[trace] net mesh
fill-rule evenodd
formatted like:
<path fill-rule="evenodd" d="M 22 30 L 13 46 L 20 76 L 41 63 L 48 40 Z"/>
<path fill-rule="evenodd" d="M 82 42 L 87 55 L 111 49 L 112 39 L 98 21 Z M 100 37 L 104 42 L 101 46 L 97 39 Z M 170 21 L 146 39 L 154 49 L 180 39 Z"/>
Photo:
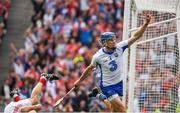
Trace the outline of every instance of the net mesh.
<path fill-rule="evenodd" d="M 173 33 L 177 31 L 176 28 L 176 20 L 169 21 L 165 22 L 162 21 L 164 21 L 175 18 L 176 17 L 175 14 L 171 13 L 165 13 L 154 11 L 143 11 L 140 13 L 138 13 L 138 18 L 137 25 L 138 27 L 143 24 L 144 16 L 144 14 L 150 14 L 152 17 L 151 21 L 152 25 L 154 23 L 159 23 L 161 24 L 156 24 L 147 28 L 145 35 L 140 41 L 149 39 L 162 36 L 168 34 Z M 161 22 L 163 23 L 160 23 Z"/>
<path fill-rule="evenodd" d="M 151 24 L 158 23 L 148 27 L 146 31 L 140 40 L 138 40 L 138 44 L 136 47 L 136 65 L 135 72 L 134 99 L 134 107 L 133 112 L 169 112 L 173 113 L 176 112 L 176 107 L 178 103 L 178 91 L 177 93 L 178 85 L 177 87 L 178 81 L 179 76 L 180 78 L 179 71 L 179 56 L 178 41 L 176 24 L 176 20 L 170 20 L 176 17 L 176 14 L 172 13 L 167 13 L 155 11 L 149 11 L 139 11 L 137 17 L 137 27 L 143 24 L 143 17 L 145 13 L 151 14 L 152 18 Z M 154 40 L 148 40 L 152 38 Z"/>
<path fill-rule="evenodd" d="M 163 112 L 175 112 L 176 106 L 178 102 L 179 101 L 176 101 L 178 97 L 177 93 L 176 78 L 178 76 L 178 66 L 177 64 L 179 56 L 176 44 L 176 35 L 173 36 L 160 39 L 141 44 L 140 43 L 137 47 L 136 70 L 135 83 L 135 93 L 134 97 L 138 100 L 139 111 L 143 112 L 147 111 L 152 112 L 159 110 Z M 174 41 L 174 45 L 172 44 Z M 171 42 L 170 44 L 168 43 Z"/>
<path fill-rule="evenodd" d="M 179 2 L 179 0 L 134 0 L 138 10 L 144 10 L 144 9 L 153 11 L 166 12 L 175 12 L 177 7 L 177 5 Z"/>

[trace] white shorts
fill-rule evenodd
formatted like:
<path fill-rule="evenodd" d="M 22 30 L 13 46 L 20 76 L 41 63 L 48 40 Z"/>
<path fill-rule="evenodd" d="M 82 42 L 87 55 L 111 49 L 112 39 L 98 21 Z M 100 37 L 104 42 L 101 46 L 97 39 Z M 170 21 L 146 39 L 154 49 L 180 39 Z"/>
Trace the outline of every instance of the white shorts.
<path fill-rule="evenodd" d="M 29 99 L 23 99 L 25 100 L 21 100 L 17 102 L 12 102 L 8 104 L 5 108 L 4 113 L 20 113 L 20 108 L 26 106 L 32 106 L 32 105 Z"/>
<path fill-rule="evenodd" d="M 117 94 L 115 94 L 107 98 L 110 102 L 111 101 L 117 97 L 121 99 L 122 101 L 122 97 Z"/>

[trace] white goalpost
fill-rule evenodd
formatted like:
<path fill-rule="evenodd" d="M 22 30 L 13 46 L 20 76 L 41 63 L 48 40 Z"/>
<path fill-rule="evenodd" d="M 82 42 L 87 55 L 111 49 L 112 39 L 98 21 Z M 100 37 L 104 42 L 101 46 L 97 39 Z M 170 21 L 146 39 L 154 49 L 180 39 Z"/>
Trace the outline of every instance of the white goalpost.
<path fill-rule="evenodd" d="M 152 16 L 151 22 L 144 34 L 136 43 L 131 46 L 129 54 L 130 58 L 127 60 L 128 52 L 125 53 L 124 58 L 126 58 L 124 65 L 124 80 L 126 81 L 124 84 L 125 88 L 123 102 L 128 106 L 128 112 L 132 113 L 147 112 L 170 112 L 174 113 L 178 102 L 177 88 L 179 83 L 176 79 L 180 77 L 179 73 L 180 69 L 180 6 L 180 0 L 125 0 L 124 21 L 124 28 L 123 39 L 126 39 L 143 24 L 143 17 L 146 12 Z"/>

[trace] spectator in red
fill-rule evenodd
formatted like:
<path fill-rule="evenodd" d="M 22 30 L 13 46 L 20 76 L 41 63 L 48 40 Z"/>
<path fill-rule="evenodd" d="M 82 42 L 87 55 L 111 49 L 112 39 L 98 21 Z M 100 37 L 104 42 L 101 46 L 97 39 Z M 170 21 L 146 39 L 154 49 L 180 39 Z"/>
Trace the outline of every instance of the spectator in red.
<path fill-rule="evenodd" d="M 25 73 L 25 77 L 35 81 L 38 81 L 40 77 L 38 72 L 36 70 L 34 65 L 30 65 L 30 67 Z"/>

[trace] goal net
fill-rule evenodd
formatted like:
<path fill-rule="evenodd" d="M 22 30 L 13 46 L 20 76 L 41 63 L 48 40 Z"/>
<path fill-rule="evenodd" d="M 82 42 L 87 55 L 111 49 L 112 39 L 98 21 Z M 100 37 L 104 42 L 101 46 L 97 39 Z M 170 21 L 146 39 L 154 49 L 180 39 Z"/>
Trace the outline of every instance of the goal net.
<path fill-rule="evenodd" d="M 127 94 L 127 103 L 128 111 L 132 113 L 139 112 L 147 113 L 156 112 L 158 113 L 163 112 L 172 112 L 172 113 L 176 112 L 176 108 L 178 103 L 178 92 L 180 64 L 179 50 L 180 46 L 180 0 L 131 0 L 130 5 L 130 12 L 128 16 L 125 11 L 125 16 L 129 17 L 129 26 L 123 29 L 129 31 L 127 35 L 133 34 L 137 29 L 137 28 L 143 24 L 144 15 L 147 13 L 152 16 L 151 22 L 143 35 L 136 43 L 131 46 L 129 54 L 130 58 L 129 59 L 129 71 L 127 79 L 128 88 L 127 86 L 126 88 L 128 92 Z"/>

